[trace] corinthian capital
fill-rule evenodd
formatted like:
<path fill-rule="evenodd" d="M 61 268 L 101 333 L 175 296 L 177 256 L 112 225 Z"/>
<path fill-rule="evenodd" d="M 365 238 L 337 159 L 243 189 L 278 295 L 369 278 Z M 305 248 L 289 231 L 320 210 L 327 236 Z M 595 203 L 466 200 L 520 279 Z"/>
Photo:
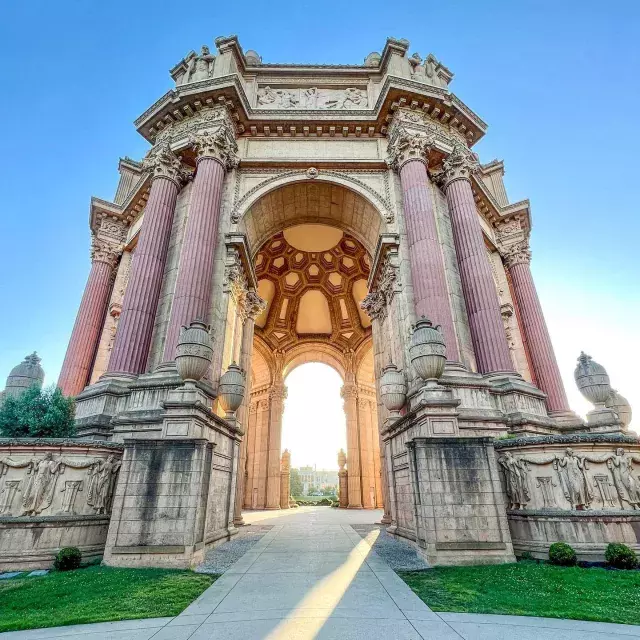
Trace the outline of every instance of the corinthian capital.
<path fill-rule="evenodd" d="M 386 162 L 389 167 L 398 172 L 406 162 L 413 160 L 418 160 L 428 165 L 428 156 L 434 140 L 433 136 L 422 133 L 409 131 L 405 127 L 398 125 L 391 133 L 387 149 L 388 155 Z"/>
<path fill-rule="evenodd" d="M 204 158 L 212 158 L 218 161 L 223 167 L 227 171 L 236 167 L 239 163 L 239 159 L 237 153 L 238 148 L 233 133 L 229 124 L 225 120 L 216 127 L 210 130 L 191 135 L 189 141 L 196 151 L 198 161 Z"/>
<path fill-rule="evenodd" d="M 266 309 L 267 302 L 260 297 L 255 291 L 251 290 L 247 292 L 245 299 L 245 307 L 244 311 L 246 319 L 253 321 Z"/>
<path fill-rule="evenodd" d="M 362 301 L 360 306 L 372 320 L 383 319 L 386 311 L 386 303 L 384 295 L 378 291 L 374 291 L 368 293 Z"/>
<path fill-rule="evenodd" d="M 502 251 L 502 255 L 507 268 L 510 268 L 518 264 L 529 264 L 531 259 L 531 252 L 529 246 L 528 240 L 525 240 L 506 247 Z"/>
<path fill-rule="evenodd" d="M 463 143 L 455 143 L 453 150 L 449 156 L 443 162 L 443 171 L 440 177 L 444 190 L 448 185 L 457 180 L 465 180 L 470 181 L 471 176 L 479 167 L 479 163 L 476 155 L 472 152 Z"/>
<path fill-rule="evenodd" d="M 186 173 L 182 165 L 181 158 L 175 155 L 167 142 L 154 146 L 143 160 L 142 165 L 143 170 L 147 172 L 151 172 L 154 179 L 160 177 L 166 178 L 176 183 L 179 189 L 185 178 Z"/>
<path fill-rule="evenodd" d="M 113 243 L 97 237 L 93 236 L 91 244 L 91 258 L 92 262 L 102 262 L 108 264 L 114 270 L 122 253 L 123 249 L 122 245 Z"/>

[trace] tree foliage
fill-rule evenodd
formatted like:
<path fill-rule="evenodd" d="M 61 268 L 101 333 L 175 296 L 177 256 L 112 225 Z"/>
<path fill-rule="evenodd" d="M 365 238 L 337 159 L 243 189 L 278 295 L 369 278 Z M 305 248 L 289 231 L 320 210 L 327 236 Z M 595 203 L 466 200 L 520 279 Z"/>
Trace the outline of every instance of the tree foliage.
<path fill-rule="evenodd" d="M 32 386 L 21 395 L 17 397 L 10 396 L 5 399 L 0 406 L 0 435 L 4 437 L 23 438 L 27 437 L 40 438 L 62 438 L 75 436 L 75 404 L 73 399 L 65 397 L 59 388 L 53 386 L 42 390 L 36 386 Z"/>
<path fill-rule="evenodd" d="M 298 496 L 302 495 L 303 487 L 302 483 L 298 469 L 291 468 L 290 473 L 290 496 Z"/>

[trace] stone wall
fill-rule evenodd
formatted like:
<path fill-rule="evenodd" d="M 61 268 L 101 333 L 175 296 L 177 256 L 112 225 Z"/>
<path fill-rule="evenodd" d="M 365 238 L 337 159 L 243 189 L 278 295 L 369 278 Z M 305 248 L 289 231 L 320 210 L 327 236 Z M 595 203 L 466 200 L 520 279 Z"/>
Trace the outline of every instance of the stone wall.
<path fill-rule="evenodd" d="M 496 441 L 495 447 L 508 509 L 507 514 L 515 551 L 518 555 L 529 551 L 534 557 L 547 558 L 549 545 L 555 542 L 566 542 L 574 547 L 580 560 L 603 561 L 606 545 L 610 542 L 622 542 L 640 552 L 640 442 L 637 437 L 619 434 L 576 434 L 544 436 Z"/>
<path fill-rule="evenodd" d="M 123 449 L 121 445 L 98 441 L 89 443 L 71 440 L 43 439 L 0 439 L 0 570 L 50 568 L 55 555 L 61 547 L 76 546 L 82 551 L 84 561 L 100 557 L 104 550 L 111 510 L 113 492 L 117 481 Z"/>

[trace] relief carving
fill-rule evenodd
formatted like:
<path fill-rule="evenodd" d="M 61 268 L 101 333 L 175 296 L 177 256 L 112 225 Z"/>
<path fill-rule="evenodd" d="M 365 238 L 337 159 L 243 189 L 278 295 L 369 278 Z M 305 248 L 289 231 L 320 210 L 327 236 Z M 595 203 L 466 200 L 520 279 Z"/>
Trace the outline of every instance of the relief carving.
<path fill-rule="evenodd" d="M 640 456 L 626 454 L 624 448 L 617 448 L 614 455 L 609 458 L 607 465 L 612 474 L 615 487 L 622 507 L 627 503 L 634 509 L 640 509 L 640 484 L 638 480 L 633 477 L 633 462 L 640 463 Z"/>
<path fill-rule="evenodd" d="M 416 51 L 409 59 L 412 69 L 412 79 L 446 89 L 454 75 L 445 67 L 430 53 L 423 62 L 421 57 Z"/>
<path fill-rule="evenodd" d="M 498 459 L 498 463 L 503 467 L 506 484 L 506 491 L 510 502 L 509 509 L 515 509 L 524 508 L 531 498 L 528 483 L 528 473 L 529 469 L 525 460 L 514 458 L 510 452 L 506 452 L 504 456 L 502 456 Z"/>
<path fill-rule="evenodd" d="M 94 508 L 97 514 L 102 514 L 110 512 L 111 502 L 118 472 L 122 463 L 111 454 L 106 461 L 101 459 L 97 460 L 89 469 L 89 482 L 87 498 L 87 504 Z"/>
<path fill-rule="evenodd" d="M 273 88 L 269 86 L 265 86 L 258 89 L 257 96 L 257 105 L 262 108 L 281 109 L 316 109 L 339 110 L 364 109 L 368 107 L 368 99 L 366 90 L 353 87 L 342 89 L 326 89 L 314 87 L 304 88 Z"/>

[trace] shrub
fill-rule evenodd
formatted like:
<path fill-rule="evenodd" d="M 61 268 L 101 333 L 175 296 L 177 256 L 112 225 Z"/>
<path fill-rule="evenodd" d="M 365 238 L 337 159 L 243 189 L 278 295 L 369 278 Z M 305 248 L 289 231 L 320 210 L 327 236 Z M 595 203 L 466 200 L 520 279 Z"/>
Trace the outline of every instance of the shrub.
<path fill-rule="evenodd" d="M 57 554 L 54 561 L 54 568 L 59 571 L 67 571 L 77 569 L 80 565 L 82 557 L 80 550 L 76 547 L 64 547 Z"/>
<path fill-rule="evenodd" d="M 532 553 L 529 551 L 525 551 L 519 556 L 519 560 L 524 561 L 533 561 L 534 559 Z"/>
<path fill-rule="evenodd" d="M 611 543 L 607 545 L 605 553 L 605 559 L 608 564 L 619 569 L 634 569 L 638 567 L 638 559 L 634 550 L 630 549 L 627 545 L 619 543 Z"/>
<path fill-rule="evenodd" d="M 75 436 L 75 426 L 74 421 L 75 407 L 74 400 L 64 396 L 59 388 L 53 386 L 46 389 L 41 389 L 34 385 L 17 397 L 10 396 L 5 399 L 0 407 L 0 433 L 3 437 L 64 438 Z"/>
<path fill-rule="evenodd" d="M 562 566 L 572 566 L 576 565 L 577 561 L 575 550 L 570 545 L 560 542 L 552 544 L 549 549 L 549 560 L 551 564 Z"/>

